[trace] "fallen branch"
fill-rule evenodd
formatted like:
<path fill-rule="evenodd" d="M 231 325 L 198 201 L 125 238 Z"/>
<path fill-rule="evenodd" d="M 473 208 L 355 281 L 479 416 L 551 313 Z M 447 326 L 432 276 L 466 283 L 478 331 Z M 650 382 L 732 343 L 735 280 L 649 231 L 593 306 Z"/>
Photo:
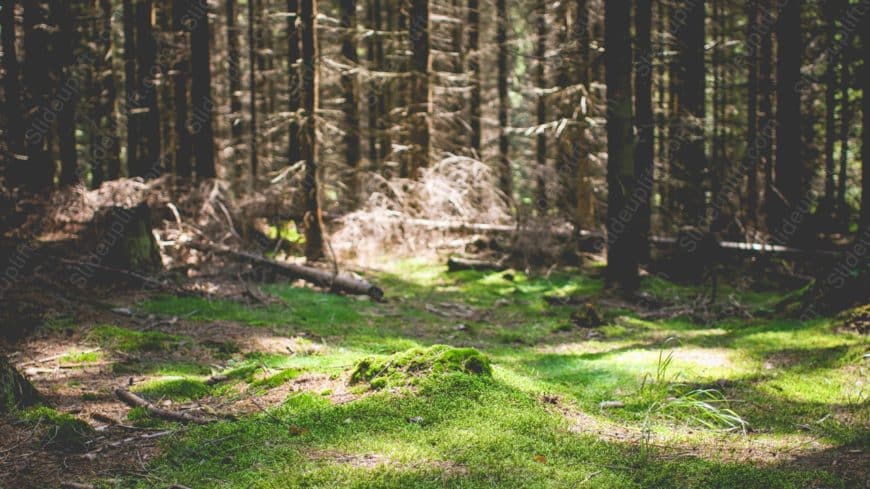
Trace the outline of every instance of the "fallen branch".
<path fill-rule="evenodd" d="M 157 407 L 148 401 L 124 389 L 116 388 L 114 392 L 117 397 L 126 404 L 132 407 L 139 407 L 143 408 L 150 414 L 159 418 L 183 423 L 206 424 L 212 422 L 202 418 L 187 414 L 170 411 Z"/>
<path fill-rule="evenodd" d="M 507 269 L 507 266 L 499 262 L 494 262 L 483 260 L 473 259 L 458 257 L 450 257 L 447 262 L 448 271 L 452 272 L 465 270 L 484 271 L 502 271 Z"/>
<path fill-rule="evenodd" d="M 218 253 L 231 256 L 238 259 L 259 265 L 267 266 L 290 277 L 300 279 L 331 290 L 356 295 L 367 295 L 376 300 L 382 300 L 384 296 L 383 290 L 376 286 L 362 279 L 358 279 L 346 274 L 338 274 L 303 265 L 272 260 L 258 255 L 242 251 L 238 251 L 222 245 L 201 243 L 190 243 L 190 246 L 201 251 Z"/>

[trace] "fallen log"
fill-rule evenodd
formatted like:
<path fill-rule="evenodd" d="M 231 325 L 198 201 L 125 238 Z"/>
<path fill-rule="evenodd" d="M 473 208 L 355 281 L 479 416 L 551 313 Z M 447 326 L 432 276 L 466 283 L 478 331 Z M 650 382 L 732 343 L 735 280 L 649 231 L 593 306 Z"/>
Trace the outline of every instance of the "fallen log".
<path fill-rule="evenodd" d="M 291 263 L 275 261 L 258 255 L 242 251 L 238 251 L 218 244 L 191 243 L 190 246 L 201 251 L 212 252 L 231 256 L 241 260 L 260 265 L 269 267 L 290 277 L 300 279 L 331 290 L 356 295 L 366 295 L 380 302 L 384 297 L 384 290 L 362 279 L 358 279 L 345 273 L 335 273 L 307 266 Z"/>
<path fill-rule="evenodd" d="M 124 389 L 116 388 L 114 392 L 119 399 L 126 404 L 132 407 L 139 407 L 143 408 L 150 414 L 159 418 L 184 423 L 207 424 L 211 421 L 192 415 L 166 410 L 158 407 L 146 400 Z"/>
<path fill-rule="evenodd" d="M 452 272 L 465 270 L 482 271 L 502 271 L 509 268 L 501 263 L 482 260 L 457 257 L 450 257 L 447 262 L 448 271 Z"/>

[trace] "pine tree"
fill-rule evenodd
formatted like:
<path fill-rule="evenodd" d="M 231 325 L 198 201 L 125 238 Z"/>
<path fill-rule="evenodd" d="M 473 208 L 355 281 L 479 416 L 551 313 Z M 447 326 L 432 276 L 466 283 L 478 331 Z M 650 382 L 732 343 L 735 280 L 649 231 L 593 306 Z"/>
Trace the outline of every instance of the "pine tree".
<path fill-rule="evenodd" d="M 431 59 L 429 34 L 430 24 L 428 0 L 411 0 L 410 21 L 408 26 L 411 45 L 411 54 L 410 75 L 412 81 L 410 85 L 409 129 L 408 174 L 417 177 L 418 169 L 428 167 L 431 150 L 430 146 L 431 116 L 431 89 L 430 76 L 432 59 Z"/>
<path fill-rule="evenodd" d="M 301 70 L 304 117 L 300 140 L 302 158 L 305 162 L 303 189 L 306 204 L 305 225 L 305 253 L 307 260 L 314 261 L 323 258 L 324 252 L 323 226 L 319 198 L 319 180 L 317 159 L 317 118 L 319 70 L 318 63 L 316 22 L 317 12 L 316 0 L 300 0 L 302 61 Z"/>
<path fill-rule="evenodd" d="M 651 204 L 654 164 L 654 127 L 652 93 L 653 54 L 652 47 L 652 0 L 636 0 L 635 5 L 635 32 L 637 47 L 635 70 L 635 106 L 636 118 L 635 122 L 637 139 L 635 150 L 635 173 L 637 192 L 631 197 L 640 200 L 635 219 L 637 227 L 637 248 L 640 262 L 647 262 L 649 258 L 649 245 L 648 238 L 651 226 Z"/>
<path fill-rule="evenodd" d="M 208 12 L 207 0 L 192 0 L 193 5 L 190 37 L 191 41 L 191 97 L 193 114 L 192 135 L 192 140 L 196 165 L 196 176 L 201 179 L 212 178 L 216 176 L 216 171 L 214 159 L 214 139 L 212 123 L 214 103 L 211 96 L 211 83 Z"/>
<path fill-rule="evenodd" d="M 357 32 L 356 9 L 356 0 L 341 0 L 341 26 L 343 30 L 343 37 L 341 51 L 344 58 L 343 62 L 348 63 L 349 69 L 342 73 L 340 82 L 343 94 L 343 107 L 345 127 L 345 135 L 344 139 L 346 164 L 352 172 L 350 190 L 351 200 L 355 201 L 359 198 L 356 171 L 361 158 L 360 151 L 361 144 L 360 137 L 360 127 L 358 103 L 358 85 L 357 78 L 354 72 L 359 62 L 356 41 Z"/>

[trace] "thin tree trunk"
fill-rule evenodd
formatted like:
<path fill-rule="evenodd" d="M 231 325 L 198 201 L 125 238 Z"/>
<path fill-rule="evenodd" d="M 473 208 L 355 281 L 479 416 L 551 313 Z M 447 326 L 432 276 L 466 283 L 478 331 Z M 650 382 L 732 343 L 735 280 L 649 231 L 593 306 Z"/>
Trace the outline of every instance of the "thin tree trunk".
<path fill-rule="evenodd" d="M 507 16 L 507 9 L 506 0 L 496 0 L 497 15 L 496 42 L 498 51 L 497 58 L 498 98 L 499 102 L 498 109 L 499 130 L 498 137 L 499 156 L 498 161 L 499 187 L 508 199 L 512 201 L 512 171 L 509 156 L 509 138 L 507 132 L 509 121 L 508 74 Z"/>
<path fill-rule="evenodd" d="M 578 141 L 574 146 L 573 150 L 576 154 L 578 170 L 576 197 L 577 204 L 576 215 L 576 225 L 581 229 L 592 229 L 594 225 L 595 212 L 594 201 L 594 194 L 592 180 L 592 166 L 589 155 L 589 149 L 582 146 L 582 141 Z M 579 61 L 577 82 L 581 83 L 584 87 L 589 88 L 590 62 L 589 9 L 587 0 L 576 0 L 576 7 L 573 37 L 578 49 Z M 584 131 L 582 127 L 578 132 L 582 136 Z"/>
<path fill-rule="evenodd" d="M 577 43 L 579 52 L 579 82 L 588 88 L 590 76 L 590 57 L 591 47 L 589 34 L 590 30 L 589 9 L 587 0 L 576 0 L 576 15 L 574 23 L 574 38 Z"/>
<path fill-rule="evenodd" d="M 428 0 L 411 0 L 409 31 L 412 51 L 411 58 L 410 74 L 412 79 L 411 90 L 411 103 L 409 109 L 409 128 L 408 175 L 414 177 L 418 177 L 418 169 L 429 167 L 430 148 L 431 86 L 429 78 L 431 70 L 431 61 L 429 30 L 430 25 Z"/>
<path fill-rule="evenodd" d="M 467 6 L 468 10 L 467 16 L 468 32 L 468 66 L 470 89 L 469 101 L 470 117 L 470 146 L 476 158 L 481 158 L 481 142 L 482 138 L 481 117 L 481 92 L 479 39 L 480 21 L 479 0 L 468 0 Z"/>
<path fill-rule="evenodd" d="M 226 33 L 227 39 L 228 73 L 230 109 L 230 144 L 233 149 L 233 158 L 230 162 L 235 183 L 241 181 L 242 175 L 242 165 L 236 155 L 242 143 L 243 134 L 242 93 L 239 38 L 239 32 L 236 5 L 236 0 L 226 0 Z M 288 22 L 295 22 L 291 15 L 295 12 L 289 11 L 288 16 Z"/>
<path fill-rule="evenodd" d="M 123 0 L 123 8 L 124 66 L 125 74 L 124 78 L 126 102 L 125 109 L 127 122 L 126 135 L 126 156 L 127 176 L 133 176 L 139 173 L 139 152 L 138 141 L 140 129 L 140 118 L 137 112 L 140 104 L 137 86 L 135 23 L 135 11 L 133 0 Z"/>
<path fill-rule="evenodd" d="M 351 171 L 349 190 L 351 201 L 356 202 L 359 198 L 359 190 L 357 170 L 361 156 L 360 125 L 358 103 L 358 85 L 357 78 L 354 72 L 347 71 L 342 73 L 340 81 L 344 97 L 343 108 L 345 123 L 345 139 L 344 137 L 346 163 Z M 355 70 L 359 63 L 356 40 L 357 33 L 356 6 L 356 0 L 341 0 L 341 26 L 344 31 L 341 51 L 344 58 L 343 62 L 348 63 L 351 70 Z"/>
<path fill-rule="evenodd" d="M 543 92 L 546 87 L 546 73 L 545 69 L 547 36 L 546 5 L 546 0 L 538 0 L 536 11 L 536 33 L 535 70 L 534 74 L 536 87 L 541 91 L 537 97 L 537 124 L 542 125 L 546 123 L 547 115 L 547 101 Z M 537 185 L 537 209 L 540 216 L 546 215 L 549 207 L 548 202 L 546 184 L 547 152 L 547 138 L 544 131 L 540 131 L 536 139 Z"/>
<path fill-rule="evenodd" d="M 317 159 L 317 118 L 319 73 L 316 24 L 317 8 L 316 0 L 301 0 L 300 14 L 302 22 L 302 77 L 304 121 L 301 138 L 302 148 L 301 155 L 305 162 L 305 171 L 303 185 L 306 205 L 305 226 L 305 254 L 308 261 L 315 261 L 324 257 L 323 225 L 319 199 L 319 180 Z"/>
<path fill-rule="evenodd" d="M 23 85 L 26 89 L 24 109 L 26 115 L 25 126 L 29 131 L 25 135 L 25 151 L 27 159 L 25 165 L 15 165 L 22 171 L 12 184 L 21 184 L 28 190 L 36 193 L 43 192 L 53 186 L 55 169 L 49 153 L 51 129 L 50 117 L 47 106 L 51 82 L 47 67 L 38 61 L 48 59 L 50 55 L 49 42 L 49 31 L 43 2 L 35 0 L 29 0 L 24 3 L 23 17 L 25 61 L 23 65 Z"/>
<path fill-rule="evenodd" d="M 758 36 L 759 0 L 751 0 L 747 8 L 747 43 L 748 55 L 747 59 L 748 77 L 747 138 L 746 169 L 746 179 L 747 183 L 746 190 L 745 218 L 747 226 L 753 230 L 757 224 L 758 190 L 758 172 L 759 152 L 761 148 L 759 143 L 758 124 L 758 59 L 759 41 Z"/>
<path fill-rule="evenodd" d="M 380 88 L 378 80 L 373 78 L 369 81 L 368 88 L 367 106 L 368 122 L 368 140 L 369 158 L 370 164 L 373 170 L 379 166 L 380 154 L 378 150 L 378 95 Z M 381 36 L 380 30 L 378 26 L 380 22 L 379 16 L 379 0 L 367 0 L 367 20 L 369 29 L 375 30 L 374 35 L 370 36 L 366 45 L 366 53 L 369 69 L 375 71 L 380 68 L 377 64 L 377 43 L 380 42 Z"/>
<path fill-rule="evenodd" d="M 174 130 L 175 146 L 174 150 L 175 170 L 176 175 L 187 178 L 192 177 L 192 146 L 191 137 L 188 127 L 188 77 L 190 65 L 188 45 L 188 37 L 184 23 L 188 8 L 188 2 L 175 0 L 173 7 L 173 27 L 178 34 L 178 41 L 181 48 L 177 54 L 173 69 L 174 106 L 175 110 L 174 119 Z"/>
<path fill-rule="evenodd" d="M 761 34 L 761 41 L 759 71 L 759 90 L 760 100 L 759 105 L 760 111 L 759 132 L 764 139 L 762 146 L 759 151 L 759 163 L 762 167 L 764 172 L 764 212 L 769 233 L 772 210 L 772 205 L 774 201 L 773 191 L 773 138 L 776 130 L 773 112 L 773 45 L 772 32 L 767 28 Z M 760 11 L 763 19 L 767 25 L 772 25 L 772 0 L 760 0 L 761 4 Z"/>
<path fill-rule="evenodd" d="M 3 65 L 4 76 L 3 80 L 4 94 L 3 107 L 6 124 L 5 130 L 7 149 L 9 153 L 5 170 L 7 182 L 14 182 L 16 174 L 20 173 L 20 167 L 24 165 L 24 123 L 21 106 L 21 94 L 19 78 L 19 65 L 16 48 L 15 15 L 16 0 L 9 0 L 0 9 L 0 33 L 2 33 Z"/>
<path fill-rule="evenodd" d="M 101 43 L 103 61 L 98 65 L 104 69 L 97 72 L 100 91 L 97 111 L 99 128 L 94 128 L 103 133 L 97 138 L 99 147 L 95 154 L 96 160 L 95 164 L 105 170 L 105 180 L 115 180 L 121 177 L 120 142 L 117 134 L 118 128 L 116 112 L 117 93 L 115 76 L 112 67 L 112 55 L 114 48 L 112 25 L 114 12 L 111 0 L 99 0 L 102 18 Z"/>
<path fill-rule="evenodd" d="M 629 206 L 635 187 L 635 163 L 632 124 L 631 72 L 632 66 L 630 34 L 630 2 L 626 0 L 609 0 L 605 5 L 605 68 L 607 91 L 607 118 L 608 162 L 607 167 L 608 201 L 607 264 L 606 275 L 609 286 L 617 287 L 626 293 L 634 292 L 638 285 L 638 257 L 635 238 L 637 233 L 636 216 L 624 218 Z"/>
<path fill-rule="evenodd" d="M 60 185 L 72 185 L 79 182 L 77 157 L 75 116 L 78 94 L 72 72 L 74 63 L 74 50 L 76 39 L 76 33 L 74 23 L 76 13 L 67 0 L 53 0 L 52 5 L 52 15 L 58 28 L 55 38 L 55 45 L 59 79 L 58 93 L 52 98 L 61 105 L 57 111 L 57 129 L 59 154 L 61 170 L 59 180 Z"/>
<path fill-rule="evenodd" d="M 287 4 L 288 12 L 288 86 L 288 109 L 291 115 L 291 119 L 288 128 L 289 133 L 288 162 L 291 166 L 300 160 L 299 145 L 299 126 L 298 114 L 300 106 L 300 79 L 298 71 L 300 52 L 300 45 L 298 24 L 299 12 L 298 0 L 288 0 Z"/>
<path fill-rule="evenodd" d="M 861 226 L 862 233 L 870 231 L 870 76 L 865 76 L 868 74 L 867 67 L 870 67 L 870 15 L 865 15 L 861 35 L 863 65 L 865 68 L 865 74 L 862 85 L 862 111 L 863 115 L 862 134 L 862 181 Z"/>
<path fill-rule="evenodd" d="M 638 259 L 643 263 L 648 262 L 650 257 L 649 235 L 651 226 L 651 204 L 654 164 L 654 127 L 652 93 L 653 54 L 652 47 L 652 0 L 636 0 L 635 5 L 635 32 L 637 49 L 635 75 L 635 88 L 636 126 L 637 136 L 634 171 L 636 180 L 637 189 L 632 198 L 640 200 L 636 218 Z"/>
<path fill-rule="evenodd" d="M 837 51 L 832 49 L 826 63 L 825 83 L 826 87 L 825 105 L 826 109 L 825 136 L 825 175 L 824 179 L 825 185 L 825 192 L 820 210 L 829 218 L 835 201 L 835 174 L 836 174 L 834 153 L 836 140 L 836 121 L 835 117 L 836 111 L 837 73 L 836 69 L 838 62 Z M 825 3 L 822 7 L 825 18 L 827 41 L 828 46 L 835 46 L 837 30 L 836 22 L 838 11 L 836 2 L 831 1 Z"/>
<path fill-rule="evenodd" d="M 844 48 L 841 57 L 840 90 L 841 105 L 840 144 L 840 154 L 837 196 L 836 200 L 838 221 L 847 230 L 850 218 L 850 210 L 846 202 L 846 190 L 848 186 L 848 165 L 849 139 L 852 120 L 852 112 L 849 97 L 849 87 L 851 58 L 850 54 L 851 42 Z M 848 2 L 844 2 L 842 11 L 846 12 L 848 8 Z M 849 39 L 851 34 L 843 34 Z"/>
<path fill-rule="evenodd" d="M 397 93 L 402 92 L 392 88 L 396 81 L 380 81 L 376 94 L 377 128 L 379 153 L 378 159 L 385 162 L 391 151 L 390 123 L 390 112 L 388 108 L 389 103 L 396 98 Z M 386 70 L 385 45 L 383 37 L 378 35 L 375 46 L 375 63 L 379 70 Z M 390 33 L 395 33 L 393 19 L 397 16 L 395 11 L 399 9 L 402 3 L 398 3 L 393 6 L 389 5 L 389 0 L 383 0 L 386 2 L 387 20 L 386 30 Z M 384 10 L 379 0 L 375 4 L 375 29 L 381 31 L 384 27 L 382 19 Z M 400 12 L 398 18 L 406 18 Z"/>
<path fill-rule="evenodd" d="M 255 33 L 255 25 L 256 21 L 255 12 L 255 0 L 248 0 L 248 33 L 249 77 L 249 84 L 250 136 L 249 149 L 250 153 L 249 176 L 248 190 L 252 193 L 256 189 L 258 168 L 257 131 L 256 80 L 257 41 Z"/>
<path fill-rule="evenodd" d="M 192 140 L 196 165 L 196 175 L 198 179 L 214 178 L 216 174 L 214 155 L 214 137 L 212 124 L 214 104 L 211 95 L 211 83 L 208 14 L 208 7 L 207 0 L 193 0 L 194 8 L 192 12 L 195 16 L 191 32 L 191 67 L 192 71 L 191 84 L 191 97 L 193 116 L 192 133 Z"/>
<path fill-rule="evenodd" d="M 160 123 L 156 85 L 156 74 L 159 69 L 156 63 L 157 45 L 152 28 L 152 0 L 139 0 L 136 9 L 136 23 L 137 31 L 136 35 L 139 73 L 138 84 L 137 88 L 141 97 L 141 107 L 142 111 L 139 116 L 141 123 L 139 137 L 139 143 L 142 149 L 138 163 L 135 167 L 135 171 L 131 171 L 131 176 L 153 178 L 162 173 L 161 150 Z"/>

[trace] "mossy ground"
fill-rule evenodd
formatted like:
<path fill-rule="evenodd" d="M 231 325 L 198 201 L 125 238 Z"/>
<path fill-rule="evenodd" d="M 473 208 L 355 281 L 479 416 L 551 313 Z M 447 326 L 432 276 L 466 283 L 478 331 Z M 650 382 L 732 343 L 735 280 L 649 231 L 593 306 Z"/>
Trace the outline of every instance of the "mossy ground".
<path fill-rule="evenodd" d="M 153 487 L 176 483 L 191 487 L 507 487 L 674 487 L 761 488 L 850 487 L 867 476 L 870 412 L 865 386 L 868 368 L 866 336 L 840 329 L 836 318 L 802 322 L 788 319 L 741 318 L 700 325 L 683 318 L 647 322 L 626 308 L 597 305 L 606 325 L 593 329 L 574 326 L 571 317 L 578 305 L 551 305 L 546 296 L 592 296 L 602 292 L 602 281 L 577 271 L 530 277 L 520 272 L 446 274 L 445 268 L 420 261 L 389 264 L 375 280 L 389 293 L 390 301 L 384 304 L 279 285 L 261 287 L 285 304 L 253 307 L 227 301 L 163 297 L 143 302 L 138 308 L 156 314 L 184 317 L 202 326 L 230 323 L 248 328 L 251 336 L 293 339 L 294 352 L 239 351 L 202 363 L 166 353 L 197 340 L 180 335 L 143 333 L 121 328 L 94 328 L 90 338 L 105 349 L 160 352 L 172 360 L 122 363 L 127 370 L 150 378 L 135 388 L 150 400 L 195 403 L 214 398 L 221 407 L 254 395 L 266 409 L 250 409 L 238 419 L 183 430 L 163 442 L 163 455 L 148 465 L 149 479 L 115 478 L 107 487 Z M 683 402 L 696 392 L 712 392 L 717 410 L 736 413 L 747 424 L 746 434 L 725 424 L 705 424 L 696 404 Z M 769 311 L 782 294 L 724 289 L 751 310 Z M 643 290 L 660 298 L 679 301 L 700 291 L 648 278 Z M 129 413 L 139 424 L 153 422 L 142 412 Z M 204 383 L 214 373 L 225 379 L 214 386 Z M 336 402 L 334 390 L 343 386 L 349 394 Z M 603 409 L 601 402 L 618 401 L 623 407 Z"/>

